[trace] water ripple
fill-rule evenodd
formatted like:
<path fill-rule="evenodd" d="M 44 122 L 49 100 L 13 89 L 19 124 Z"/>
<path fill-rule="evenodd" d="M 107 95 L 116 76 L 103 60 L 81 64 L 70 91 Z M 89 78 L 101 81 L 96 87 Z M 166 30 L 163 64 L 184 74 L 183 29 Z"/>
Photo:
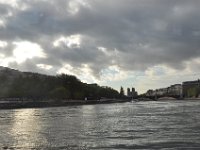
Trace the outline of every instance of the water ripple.
<path fill-rule="evenodd" d="M 67 107 L 33 109 L 0 110 L 0 149 L 16 149 L 20 150 L 29 149 L 56 149 L 54 150 L 67 149 L 74 150 L 101 149 L 150 149 L 200 149 L 200 101 L 163 101 L 158 102 L 142 102 L 118 104 L 96 105 Z"/>

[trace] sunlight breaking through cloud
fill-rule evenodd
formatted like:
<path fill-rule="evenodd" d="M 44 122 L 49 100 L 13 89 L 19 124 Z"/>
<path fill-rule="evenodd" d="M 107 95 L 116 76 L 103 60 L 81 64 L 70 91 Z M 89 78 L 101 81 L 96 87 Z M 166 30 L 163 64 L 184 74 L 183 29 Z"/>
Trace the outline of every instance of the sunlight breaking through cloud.
<path fill-rule="evenodd" d="M 81 40 L 81 35 L 70 35 L 72 36 L 64 37 L 62 36 L 58 39 L 53 42 L 54 47 L 67 46 L 69 48 L 80 48 Z"/>
<path fill-rule="evenodd" d="M 46 56 L 42 49 L 38 44 L 29 42 L 28 41 L 25 41 L 21 42 L 13 42 L 13 43 L 16 47 L 13 51 L 13 56 L 17 63 L 22 63 L 28 59 L 33 59 L 31 58 L 38 57 L 45 58 Z"/>

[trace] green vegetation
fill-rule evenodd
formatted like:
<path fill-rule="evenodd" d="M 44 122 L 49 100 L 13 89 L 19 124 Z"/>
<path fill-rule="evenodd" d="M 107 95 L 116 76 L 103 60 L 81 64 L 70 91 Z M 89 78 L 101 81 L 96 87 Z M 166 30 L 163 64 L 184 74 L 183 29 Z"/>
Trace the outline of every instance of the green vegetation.
<path fill-rule="evenodd" d="M 100 97 L 113 98 L 118 98 L 120 97 L 119 92 L 109 87 L 100 87 L 99 85 L 95 84 L 87 84 L 82 82 L 74 76 L 63 74 L 56 76 L 50 76 L 33 73 L 14 71 L 14 74 L 12 69 L 6 69 L 8 70 L 1 71 L 0 74 L 0 98 L 25 98 L 34 100 L 49 99 L 59 100 L 63 99 L 78 100 L 82 99 L 82 101 L 85 97 L 89 97 L 92 99 L 99 99 Z"/>
<path fill-rule="evenodd" d="M 187 93 L 188 97 L 198 97 L 198 88 L 196 87 L 192 87 L 188 89 Z"/>

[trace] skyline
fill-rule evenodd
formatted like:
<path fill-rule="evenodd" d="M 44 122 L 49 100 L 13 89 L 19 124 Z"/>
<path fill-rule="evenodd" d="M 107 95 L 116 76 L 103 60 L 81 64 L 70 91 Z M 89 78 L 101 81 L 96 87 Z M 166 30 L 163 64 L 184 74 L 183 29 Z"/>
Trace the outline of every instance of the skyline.
<path fill-rule="evenodd" d="M 139 93 L 143 93 L 150 89 L 156 89 L 189 80 L 195 80 L 199 78 L 200 54 L 199 45 L 200 35 L 200 12 L 199 8 L 200 4 L 200 0 L 172 0 L 168 1 L 160 0 L 129 0 L 123 1 L 109 0 L 105 2 L 98 0 L 61 0 L 57 1 L 39 0 L 9 0 L 11 1 L 0 0 L 0 66 L 8 67 L 24 71 L 29 71 L 52 75 L 60 73 L 65 73 L 77 76 L 81 81 L 89 83 L 97 83 L 100 85 L 109 86 L 119 91 L 120 86 L 126 87 L 135 87 Z"/>

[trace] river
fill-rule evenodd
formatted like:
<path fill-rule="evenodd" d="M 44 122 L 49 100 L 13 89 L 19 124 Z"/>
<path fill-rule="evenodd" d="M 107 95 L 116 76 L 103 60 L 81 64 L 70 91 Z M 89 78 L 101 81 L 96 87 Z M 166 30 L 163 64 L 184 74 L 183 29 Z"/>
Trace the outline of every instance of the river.
<path fill-rule="evenodd" d="M 150 102 L 138 102 L 114 104 L 91 105 L 67 107 L 60 107 L 36 109 L 24 109 L 0 110 L 0 149 L 15 149 L 19 150 L 36 149 L 51 149 L 60 150 L 65 149 L 74 150 L 100 149 L 104 150 L 117 149 L 121 150 L 126 149 L 200 149 L 200 101 L 154 101 Z"/>

